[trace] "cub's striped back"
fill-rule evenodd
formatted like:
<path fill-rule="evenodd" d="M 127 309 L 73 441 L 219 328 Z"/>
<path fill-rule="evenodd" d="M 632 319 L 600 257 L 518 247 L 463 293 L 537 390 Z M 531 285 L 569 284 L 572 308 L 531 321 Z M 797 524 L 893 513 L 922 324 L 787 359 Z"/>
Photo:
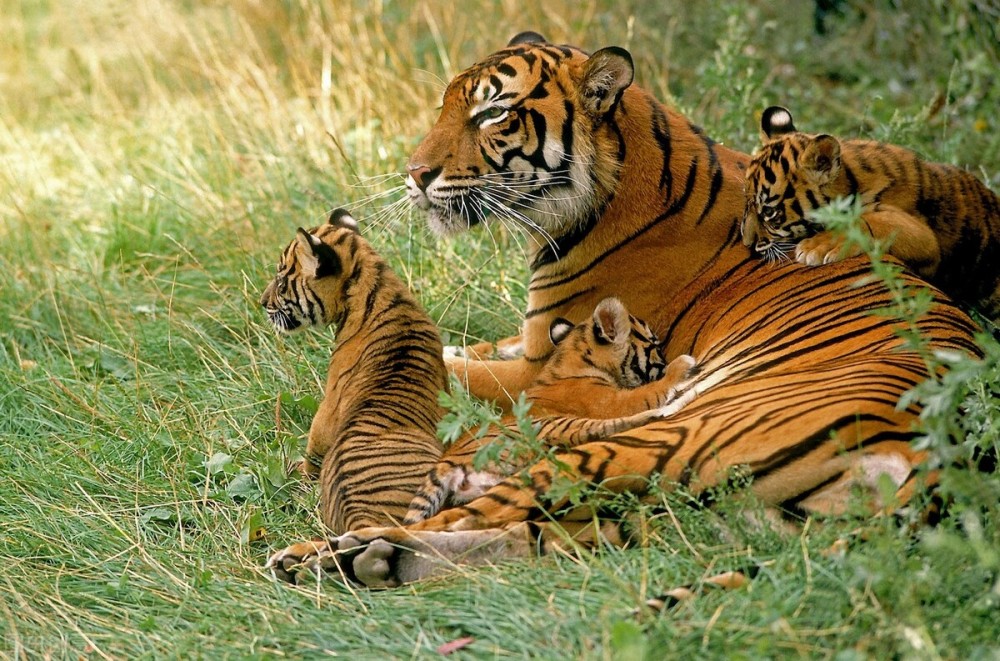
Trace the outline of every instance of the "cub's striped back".
<path fill-rule="evenodd" d="M 383 525 L 403 520 L 413 494 L 440 457 L 442 447 L 434 432 L 443 412 L 438 404 L 438 393 L 448 387 L 438 329 L 395 273 L 360 235 L 354 221 L 344 210 L 335 210 L 325 225 L 308 231 L 301 229 L 282 255 L 276 274 L 260 300 L 274 326 L 281 331 L 332 324 L 337 326 L 337 344 L 330 361 L 325 395 L 310 427 L 304 472 L 308 475 L 320 474 L 322 522 L 331 530 L 341 532 L 372 525 Z"/>

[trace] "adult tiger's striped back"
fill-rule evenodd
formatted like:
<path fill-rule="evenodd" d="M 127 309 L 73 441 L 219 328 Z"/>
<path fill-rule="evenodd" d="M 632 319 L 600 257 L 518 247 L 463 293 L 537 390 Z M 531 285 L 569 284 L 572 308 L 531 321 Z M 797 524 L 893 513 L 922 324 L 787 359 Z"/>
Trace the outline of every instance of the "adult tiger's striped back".
<path fill-rule="evenodd" d="M 337 344 L 330 361 L 325 395 L 310 426 L 305 471 L 320 462 L 321 517 L 327 529 L 344 532 L 366 526 L 402 521 L 414 493 L 443 451 L 434 431 L 443 413 L 437 395 L 448 387 L 438 329 L 396 274 L 360 235 L 353 219 L 343 210 L 335 210 L 326 224 L 308 231 L 301 229 L 282 254 L 275 276 L 262 295 L 261 303 L 279 331 L 332 324 L 337 326 Z"/>
<path fill-rule="evenodd" d="M 871 312 L 892 305 L 892 298 L 881 283 L 857 284 L 871 273 L 867 259 L 853 258 L 818 269 L 796 264 L 767 264 L 747 253 L 738 232 L 744 206 L 742 173 L 750 158 L 718 144 L 631 82 L 632 60 L 622 49 L 602 49 L 591 56 L 573 47 L 519 40 L 462 73 L 448 86 L 440 118 L 413 155 L 411 195 L 430 212 L 432 225 L 455 230 L 503 216 L 532 232 L 531 277 L 520 359 L 453 364 L 475 393 L 498 399 L 522 389 L 539 373 L 551 351 L 546 335 L 554 317 L 580 322 L 603 297 L 616 296 L 666 340 L 667 355 L 692 354 L 697 360 L 696 398 L 676 415 L 610 438 L 559 451 L 529 469 L 527 479 L 509 478 L 475 500 L 408 527 L 373 528 L 326 540 L 320 548 L 288 547 L 283 561 L 322 562 L 335 553 L 346 576 L 372 586 L 391 586 L 428 575 L 457 561 L 479 562 L 543 551 L 561 538 L 548 522 L 553 519 L 583 542 L 623 540 L 614 523 L 594 519 L 592 511 L 562 511 L 567 501 L 553 498 L 551 488 L 558 473 L 614 491 L 645 492 L 653 479 L 660 488 L 682 483 L 696 493 L 727 480 L 733 467 L 748 466 L 753 491 L 768 505 L 788 515 L 844 511 L 853 488 L 868 494 L 878 510 L 881 482 L 889 480 L 905 503 L 921 480 L 917 469 L 926 456 L 910 447 L 920 411 L 915 403 L 897 410 L 900 396 L 928 376 L 925 360 L 898 337 L 904 320 Z M 916 324 L 930 349 L 978 353 L 971 319 L 936 290 L 931 311 Z M 583 178 L 572 168 L 584 162 Z M 922 284 L 907 274 L 906 284 Z"/>

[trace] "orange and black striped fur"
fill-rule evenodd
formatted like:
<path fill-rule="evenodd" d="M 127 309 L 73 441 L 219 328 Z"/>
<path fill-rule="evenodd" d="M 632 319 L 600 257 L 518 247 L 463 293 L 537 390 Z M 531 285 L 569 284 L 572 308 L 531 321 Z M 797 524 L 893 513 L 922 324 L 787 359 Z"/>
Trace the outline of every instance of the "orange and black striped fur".
<path fill-rule="evenodd" d="M 309 326 L 336 325 L 337 342 L 330 361 L 325 395 L 310 427 L 305 468 L 320 462 L 321 512 L 324 526 L 337 533 L 373 525 L 386 525 L 403 519 L 413 494 L 443 452 L 435 431 L 443 412 L 438 403 L 438 393 L 448 387 L 438 329 L 397 276 L 358 232 L 356 223 L 345 211 L 335 210 L 324 225 L 309 231 L 301 229 L 282 254 L 275 276 L 262 295 L 261 302 L 275 328 L 286 332 Z"/>
<path fill-rule="evenodd" d="M 811 212 L 840 197 L 856 196 L 860 199 L 862 225 L 874 238 L 890 242 L 887 252 L 957 299 L 979 305 L 987 316 L 1000 322 L 1000 198 L 969 172 L 950 165 L 926 162 L 910 150 L 898 146 L 866 140 L 841 140 L 829 135 L 815 135 L 797 132 L 789 110 L 775 105 L 763 111 L 761 131 L 765 141 L 747 169 L 745 214 L 742 225 L 743 242 L 768 261 L 786 259 L 794 252 L 795 261 L 810 265 L 826 264 L 859 252 L 858 246 L 845 246 L 841 237 L 812 220 Z"/>
<path fill-rule="evenodd" d="M 575 326 L 561 319 L 553 322 L 549 333 L 556 350 L 536 381 L 525 393 L 532 405 L 531 412 L 538 442 L 543 445 L 568 447 L 605 438 L 669 415 L 681 408 L 687 402 L 673 396 L 695 362 L 690 356 L 679 356 L 667 365 L 660 350 L 660 341 L 645 322 L 632 316 L 617 298 L 608 298 L 597 305 L 591 318 Z M 517 448 L 520 452 L 505 451 L 499 463 L 477 467 L 474 460 L 479 450 L 488 444 L 518 438 L 518 428 L 514 418 L 506 418 L 504 426 L 485 435 L 468 432 L 447 447 L 439 463 L 428 475 L 423 486 L 416 494 L 404 523 L 415 523 L 437 513 L 443 505 L 465 503 L 479 496 L 502 479 L 525 466 L 532 457 L 538 458 L 534 448 Z"/>
<path fill-rule="evenodd" d="M 743 176 L 750 157 L 722 146 L 632 82 L 632 57 L 620 48 L 604 48 L 590 55 L 573 46 L 555 46 L 529 33 L 459 74 L 446 89 L 440 117 L 411 157 L 409 187 L 413 203 L 426 210 L 432 227 L 451 233 L 494 222 L 513 224 L 531 236 L 528 305 L 520 338 L 503 341 L 505 350 L 519 345 L 522 356 L 508 360 L 451 360 L 448 365 L 479 395 L 501 402 L 530 386 L 554 352 L 547 332 L 557 316 L 580 323 L 604 297 L 615 296 L 665 340 L 666 355 L 690 354 L 697 360 L 697 378 L 678 388 L 678 397 L 693 391 L 696 396 L 676 414 L 604 439 L 555 450 L 520 474 L 505 479 L 478 498 L 406 527 L 371 528 L 328 539 L 320 545 L 292 545 L 272 557 L 272 567 L 320 566 L 335 557 L 346 576 L 371 586 L 391 586 L 442 571 L 457 562 L 481 562 L 542 552 L 559 543 L 564 531 L 582 543 L 624 543 L 623 530 L 588 507 L 574 508 L 551 488 L 558 478 L 600 485 L 603 492 L 644 493 L 678 484 L 696 494 L 728 480 L 737 466 L 752 478 L 750 490 L 776 513 L 792 518 L 845 511 L 853 493 L 867 494 L 873 512 L 888 506 L 879 487 L 893 484 L 896 503 L 905 503 L 921 484 L 926 453 L 911 447 L 921 411 L 917 402 L 898 408 L 901 395 L 928 377 L 927 364 L 897 334 L 904 320 L 868 312 L 893 304 L 885 286 L 870 279 L 870 262 L 857 256 L 816 269 L 793 262 L 769 264 L 748 253 L 738 232 L 744 209 Z M 933 289 L 933 305 L 915 325 L 930 349 L 977 353 L 974 323 L 944 295 Z M 913 275 L 902 275 L 906 284 L 921 284 Z"/>

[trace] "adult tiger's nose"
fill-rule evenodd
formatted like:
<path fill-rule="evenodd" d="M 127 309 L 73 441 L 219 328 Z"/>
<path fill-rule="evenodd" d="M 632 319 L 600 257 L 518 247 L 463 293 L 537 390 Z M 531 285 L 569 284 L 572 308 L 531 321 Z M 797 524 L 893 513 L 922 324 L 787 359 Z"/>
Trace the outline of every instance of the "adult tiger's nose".
<path fill-rule="evenodd" d="M 417 165 L 411 164 L 407 166 L 409 173 L 421 191 L 426 192 L 427 188 L 442 171 L 441 167 L 435 168 L 431 168 L 425 165 Z"/>

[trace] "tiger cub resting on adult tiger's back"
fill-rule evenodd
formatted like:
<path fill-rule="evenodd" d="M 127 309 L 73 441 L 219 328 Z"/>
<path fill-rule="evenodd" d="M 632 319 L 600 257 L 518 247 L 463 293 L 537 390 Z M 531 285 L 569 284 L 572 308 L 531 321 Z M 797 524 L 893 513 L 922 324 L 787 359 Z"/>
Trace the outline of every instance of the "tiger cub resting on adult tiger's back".
<path fill-rule="evenodd" d="M 634 317 L 617 298 L 610 297 L 600 301 L 590 318 L 575 326 L 564 319 L 555 319 L 550 328 L 550 337 L 556 349 L 542 371 L 525 393 L 532 406 L 530 413 L 535 424 L 537 441 L 546 446 L 569 447 L 606 438 L 668 416 L 679 410 L 695 396 L 695 389 L 682 386 L 695 361 L 691 356 L 681 355 L 667 364 L 663 356 L 659 339 L 645 322 Z M 491 443 L 500 443 L 519 434 L 515 417 L 505 416 L 500 427 L 482 435 L 470 430 L 447 447 L 439 463 L 428 475 L 423 486 L 416 494 L 404 523 L 414 523 L 434 515 L 444 506 L 466 503 L 480 496 L 504 478 L 538 459 L 533 448 L 502 448 L 499 462 L 477 467 L 475 457 L 480 450 Z"/>
<path fill-rule="evenodd" d="M 330 360 L 325 395 L 311 424 L 303 470 L 309 476 L 319 462 L 321 515 L 323 523 L 329 530 L 344 532 L 367 526 L 389 524 L 403 520 L 413 495 L 443 453 L 435 431 L 443 413 L 437 397 L 448 385 L 438 328 L 393 271 L 358 232 L 356 221 L 340 208 L 331 214 L 327 223 L 308 231 L 301 229 L 282 254 L 275 276 L 260 300 L 275 328 L 286 333 L 307 326 L 336 325 L 337 343 Z"/>
<path fill-rule="evenodd" d="M 986 316 L 1000 322 L 1000 198 L 970 173 L 950 165 L 927 162 L 905 147 L 865 140 L 841 140 L 829 135 L 814 135 L 796 131 L 789 110 L 774 105 L 764 111 L 760 125 L 764 142 L 746 170 L 746 207 L 742 225 L 743 242 L 767 260 L 781 260 L 794 248 L 795 261 L 810 265 L 826 264 L 860 252 L 859 247 L 843 245 L 843 239 L 812 220 L 810 213 L 837 198 L 855 195 L 860 199 L 863 225 L 874 238 L 889 241 L 888 253 L 904 262 L 908 267 L 959 300 L 979 305 Z"/>

